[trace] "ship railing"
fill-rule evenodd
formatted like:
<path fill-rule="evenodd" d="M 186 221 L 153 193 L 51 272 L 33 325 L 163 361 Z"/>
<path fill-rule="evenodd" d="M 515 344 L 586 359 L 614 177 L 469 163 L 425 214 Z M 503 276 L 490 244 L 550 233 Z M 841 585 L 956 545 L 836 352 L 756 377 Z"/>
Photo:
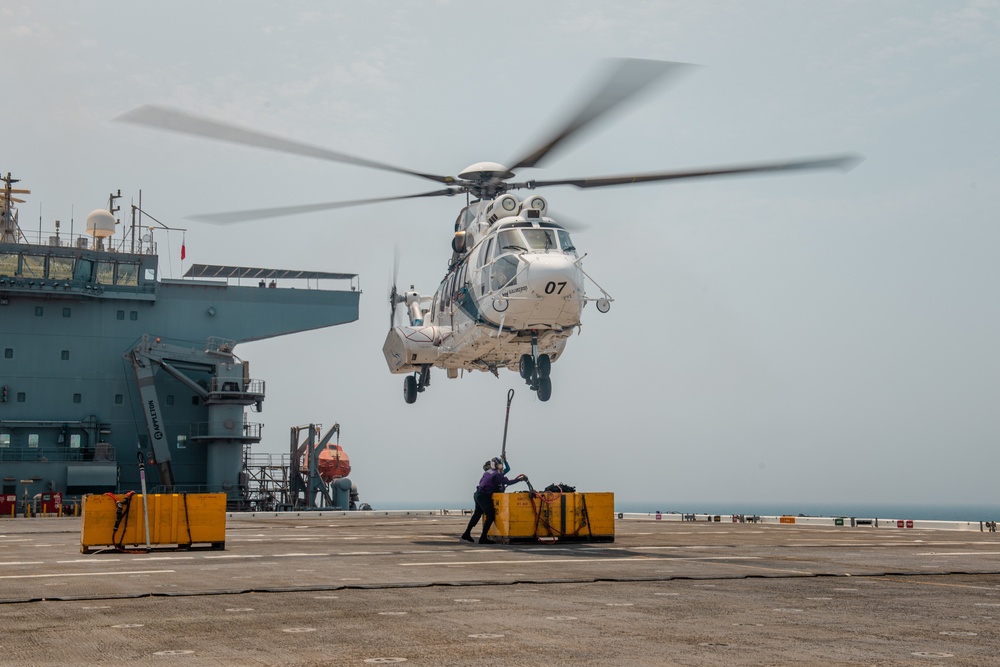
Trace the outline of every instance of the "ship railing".
<path fill-rule="evenodd" d="M 101 450 L 100 456 L 96 456 L 94 447 L 69 448 L 64 447 L 40 447 L 36 448 L 18 447 L 0 447 L 0 462 L 36 462 L 41 463 L 54 462 L 89 462 L 114 463 L 114 450 L 108 452 Z"/>
<path fill-rule="evenodd" d="M 223 378 L 213 377 L 209 391 L 213 393 L 225 394 L 246 395 L 263 397 L 265 385 L 265 381 L 257 379 L 243 380 L 228 378 Z"/>
<path fill-rule="evenodd" d="M 220 337 L 213 336 L 206 339 L 206 352 L 211 353 L 228 355 L 232 353 L 237 341 Z"/>
<path fill-rule="evenodd" d="M 157 255 L 157 243 L 151 239 L 147 240 L 138 237 L 134 240 L 129 236 L 117 239 L 108 238 L 98 239 L 87 233 L 63 233 L 62 228 L 51 230 L 36 229 L 20 235 L 19 242 L 25 245 L 34 246 L 45 246 L 63 248 L 74 248 L 83 250 L 98 249 L 110 252 L 116 252 L 145 255 Z"/>
<path fill-rule="evenodd" d="M 291 458 L 289 453 L 274 453 L 252 452 L 244 456 L 244 468 L 276 468 L 287 467 L 290 463 Z"/>
<path fill-rule="evenodd" d="M 236 438 L 259 441 L 261 437 L 263 427 L 263 423 L 257 422 L 243 422 L 241 432 L 236 432 L 235 428 L 224 431 L 220 431 L 219 426 L 213 422 L 196 422 L 191 424 L 191 433 L 192 437 L 201 439 L 224 438 Z"/>

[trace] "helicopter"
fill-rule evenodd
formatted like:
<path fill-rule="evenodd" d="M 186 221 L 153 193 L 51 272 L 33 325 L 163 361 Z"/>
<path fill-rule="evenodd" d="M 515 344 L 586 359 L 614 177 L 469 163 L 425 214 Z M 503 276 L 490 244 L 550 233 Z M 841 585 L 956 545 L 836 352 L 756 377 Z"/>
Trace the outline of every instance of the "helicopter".
<path fill-rule="evenodd" d="M 431 368 L 442 368 L 452 380 L 468 370 L 487 371 L 498 377 L 501 369 L 516 370 L 540 401 L 548 401 L 552 395 L 551 365 L 562 357 L 569 337 L 580 330 L 583 310 L 592 301 L 599 312 L 608 313 L 614 299 L 583 270 L 584 255 L 577 250 L 568 227 L 551 217 L 547 199 L 532 192 L 538 188 L 558 186 L 594 188 L 683 179 L 815 169 L 851 170 L 862 159 L 849 155 L 683 170 L 550 180 L 516 180 L 518 170 L 538 167 L 570 138 L 649 89 L 692 66 L 685 63 L 636 59 L 611 59 L 601 83 L 546 138 L 505 165 L 486 161 L 470 165 L 455 177 L 411 170 L 232 125 L 162 106 L 146 105 L 125 113 L 117 121 L 407 175 L 439 183 L 444 188 L 413 194 L 192 216 L 194 220 L 216 223 L 238 222 L 407 199 L 465 195 L 466 201 L 455 221 L 446 273 L 432 295 L 421 295 L 414 287 L 401 291 L 397 288 L 398 256 L 389 295 L 389 330 L 382 349 L 390 372 L 404 375 L 404 402 L 412 404 L 430 385 Z M 407 323 L 397 325 L 397 309 L 405 308 Z M 587 284 L 592 284 L 601 296 L 587 294 Z M 513 193 L 521 190 L 529 191 L 523 198 Z"/>

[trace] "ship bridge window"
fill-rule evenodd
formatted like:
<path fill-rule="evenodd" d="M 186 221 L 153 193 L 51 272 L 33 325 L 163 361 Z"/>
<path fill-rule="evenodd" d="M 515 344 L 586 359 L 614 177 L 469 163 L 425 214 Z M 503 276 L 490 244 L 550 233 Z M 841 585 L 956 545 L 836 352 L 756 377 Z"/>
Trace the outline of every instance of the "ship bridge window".
<path fill-rule="evenodd" d="M 94 274 L 94 261 L 87 259 L 82 259 L 77 262 L 75 269 L 74 276 L 76 280 L 84 282 L 91 282 Z"/>
<path fill-rule="evenodd" d="M 81 448 L 82 439 L 81 438 L 81 434 L 71 434 L 69 441 L 69 447 L 72 449 L 77 449 Z"/>
<path fill-rule="evenodd" d="M 144 269 L 144 280 L 149 282 L 155 281 L 156 277 L 156 272 L 155 268 L 148 267 Z"/>
<path fill-rule="evenodd" d="M 10 448 L 11 444 L 11 433 L 0 433 L 0 448 Z"/>
<path fill-rule="evenodd" d="M 22 255 L 21 275 L 26 278 L 44 278 L 45 274 L 45 260 L 44 256 Z"/>
<path fill-rule="evenodd" d="M 98 284 L 109 285 L 114 284 L 114 262 L 99 261 L 97 263 L 95 280 Z"/>
<path fill-rule="evenodd" d="M 74 263 L 73 258 L 65 257 L 49 257 L 49 269 L 48 274 L 50 279 L 65 280 L 73 279 Z"/>
<path fill-rule="evenodd" d="M 138 286 L 138 264 L 126 263 L 119 263 L 118 267 L 116 284 L 123 286 Z"/>
<path fill-rule="evenodd" d="M 39 434 L 35 433 L 29 433 L 27 436 L 27 444 L 28 448 L 39 448 Z"/>
<path fill-rule="evenodd" d="M 15 276 L 18 272 L 18 261 L 19 255 L 16 253 L 2 253 L 0 256 L 0 275 L 9 276 Z"/>

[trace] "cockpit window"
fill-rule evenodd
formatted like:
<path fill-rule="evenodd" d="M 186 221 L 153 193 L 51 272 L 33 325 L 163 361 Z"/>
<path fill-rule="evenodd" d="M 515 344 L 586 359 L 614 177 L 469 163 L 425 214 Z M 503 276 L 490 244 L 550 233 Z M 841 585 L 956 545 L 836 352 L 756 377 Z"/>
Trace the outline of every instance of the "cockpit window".
<path fill-rule="evenodd" d="M 557 232 L 562 250 L 567 253 L 576 256 L 576 249 L 571 240 L 569 232 L 561 229 L 557 231 Z"/>
<path fill-rule="evenodd" d="M 572 242 L 569 232 L 560 228 L 524 226 L 519 225 L 515 228 L 502 229 L 497 235 L 496 257 L 509 253 L 548 251 L 561 250 L 576 257 L 576 249 Z"/>
<path fill-rule="evenodd" d="M 510 252 L 519 252 L 528 250 L 519 230 L 503 230 L 498 235 L 498 255 Z"/>
<path fill-rule="evenodd" d="M 524 236 L 531 250 L 542 250 L 559 249 L 556 241 L 555 234 L 553 229 L 534 228 L 523 229 Z"/>

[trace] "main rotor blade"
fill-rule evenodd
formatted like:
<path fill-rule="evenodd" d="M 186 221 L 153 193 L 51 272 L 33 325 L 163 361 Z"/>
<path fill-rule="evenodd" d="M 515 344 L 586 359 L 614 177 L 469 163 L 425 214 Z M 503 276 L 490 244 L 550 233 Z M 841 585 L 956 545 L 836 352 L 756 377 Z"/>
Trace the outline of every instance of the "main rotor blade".
<path fill-rule="evenodd" d="M 623 103 L 633 98 L 669 73 L 676 74 L 692 65 L 674 62 L 634 59 L 616 59 L 611 61 L 609 71 L 603 84 L 591 93 L 589 97 L 581 106 L 576 115 L 569 119 L 548 139 L 531 151 L 510 165 L 510 169 L 539 166 L 545 157 L 566 140 L 588 125 L 611 111 Z"/>
<path fill-rule="evenodd" d="M 461 191 L 456 189 L 447 189 L 416 194 L 315 204 L 239 211 L 189 216 L 191 220 L 203 222 L 224 224 L 287 216 L 390 201 L 439 196 L 452 196 Z"/>
<path fill-rule="evenodd" d="M 863 158 L 853 155 L 835 157 L 740 166 L 709 168 L 705 169 L 599 177 L 552 180 L 536 180 L 510 186 L 533 188 L 558 185 L 571 185 L 578 188 L 600 187 L 692 178 L 709 177 L 769 172 L 832 168 L 849 171 L 862 162 Z"/>
<path fill-rule="evenodd" d="M 365 167 L 410 175 L 447 184 L 454 182 L 454 177 L 429 174 L 352 156 L 322 148 L 193 115 L 177 110 L 155 105 L 145 105 L 129 111 L 114 120 L 223 141 Z"/>

